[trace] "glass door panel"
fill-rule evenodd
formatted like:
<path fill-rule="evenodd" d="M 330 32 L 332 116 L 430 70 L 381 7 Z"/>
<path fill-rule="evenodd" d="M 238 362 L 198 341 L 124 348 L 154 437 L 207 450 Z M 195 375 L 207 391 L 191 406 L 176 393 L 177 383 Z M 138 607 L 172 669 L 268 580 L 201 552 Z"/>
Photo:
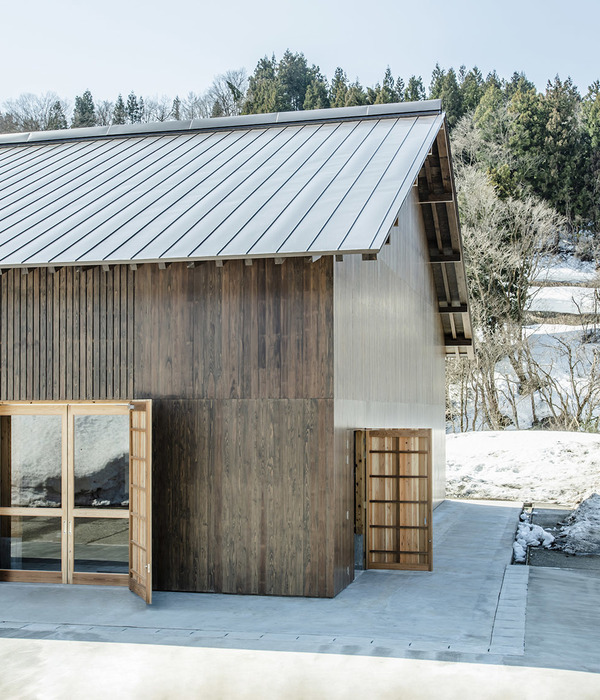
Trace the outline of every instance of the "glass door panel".
<path fill-rule="evenodd" d="M 75 508 L 79 507 L 101 509 L 122 509 L 128 512 L 129 500 L 129 421 L 128 414 L 116 415 L 74 415 L 73 440 L 73 463 L 74 475 L 73 502 Z"/>
<path fill-rule="evenodd" d="M 60 508 L 62 503 L 62 415 L 50 415 L 20 414 L 22 415 L 0 415 L 0 507 L 43 508 Z"/>
<path fill-rule="evenodd" d="M 61 525 L 63 521 L 60 517 L 26 516 L 17 516 L 1 515 L 0 520 L 0 569 L 7 570 L 19 570 L 53 572 L 61 572 L 62 550 L 62 536 Z"/>
<path fill-rule="evenodd" d="M 120 518 L 75 518 L 74 535 L 74 573 L 129 574 L 129 520 Z"/>

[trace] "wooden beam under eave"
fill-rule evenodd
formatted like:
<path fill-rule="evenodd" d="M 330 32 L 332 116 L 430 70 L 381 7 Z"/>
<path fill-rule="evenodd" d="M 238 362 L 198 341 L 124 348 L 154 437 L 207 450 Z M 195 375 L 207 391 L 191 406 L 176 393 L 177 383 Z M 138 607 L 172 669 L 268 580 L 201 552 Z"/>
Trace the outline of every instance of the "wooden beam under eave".
<path fill-rule="evenodd" d="M 274 258 L 274 264 L 276 265 L 280 265 L 284 263 L 285 261 L 285 257 L 278 257 Z"/>
<path fill-rule="evenodd" d="M 253 264 L 253 259 L 251 258 L 245 258 L 244 261 L 244 265 L 247 266 L 252 266 Z"/>
<path fill-rule="evenodd" d="M 216 267 L 218 267 L 222 268 L 224 266 L 224 262 L 222 259 L 219 259 L 215 260 Z"/>
<path fill-rule="evenodd" d="M 473 345 L 473 341 L 471 338 L 467 338 L 463 336 L 454 337 L 450 336 L 445 336 L 444 341 L 444 345 L 448 348 L 465 347 L 469 347 Z"/>
<path fill-rule="evenodd" d="M 446 192 L 437 194 L 430 192 L 425 195 L 419 195 L 419 203 L 423 204 L 454 203 L 454 198 L 452 192 Z"/>
<path fill-rule="evenodd" d="M 171 263 L 167 262 L 160 261 L 159 263 L 158 261 L 158 267 L 160 270 L 164 270 L 168 269 L 171 265 Z"/>
<path fill-rule="evenodd" d="M 448 263 L 456 263 L 461 261 L 461 257 L 460 252 L 453 252 L 453 253 L 438 255 L 440 254 L 430 254 L 429 259 L 429 263 L 437 263 L 441 264 Z"/>
<path fill-rule="evenodd" d="M 441 314 L 468 313 L 468 304 L 461 304 L 456 306 L 439 306 L 437 311 Z"/>

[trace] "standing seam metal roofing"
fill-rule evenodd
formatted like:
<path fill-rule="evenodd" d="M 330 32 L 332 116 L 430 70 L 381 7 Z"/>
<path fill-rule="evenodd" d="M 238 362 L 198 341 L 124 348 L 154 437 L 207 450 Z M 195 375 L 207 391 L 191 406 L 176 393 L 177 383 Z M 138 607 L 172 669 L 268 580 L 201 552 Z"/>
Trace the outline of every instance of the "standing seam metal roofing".
<path fill-rule="evenodd" d="M 383 245 L 402 203 L 406 199 L 443 122 L 439 101 L 268 115 L 129 127 L 109 127 L 0 137 L 0 267 L 168 261 L 377 252 Z"/>

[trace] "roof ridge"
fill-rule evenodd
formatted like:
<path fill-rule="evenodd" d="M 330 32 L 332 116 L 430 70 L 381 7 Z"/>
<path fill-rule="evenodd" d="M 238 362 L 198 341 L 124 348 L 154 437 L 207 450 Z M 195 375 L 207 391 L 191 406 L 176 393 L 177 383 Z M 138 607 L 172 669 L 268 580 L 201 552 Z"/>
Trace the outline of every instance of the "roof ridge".
<path fill-rule="evenodd" d="M 60 130 L 0 134 L 0 146 L 57 141 L 67 141 L 113 137 L 156 135 L 163 133 L 183 133 L 191 131 L 214 131 L 244 128 L 254 128 L 292 124 L 328 122 L 382 118 L 421 116 L 429 114 L 441 114 L 441 100 L 426 100 L 426 101 L 394 103 L 348 107 L 246 115 L 231 117 L 208 118 L 178 121 L 155 122 L 140 124 L 101 126 Z"/>

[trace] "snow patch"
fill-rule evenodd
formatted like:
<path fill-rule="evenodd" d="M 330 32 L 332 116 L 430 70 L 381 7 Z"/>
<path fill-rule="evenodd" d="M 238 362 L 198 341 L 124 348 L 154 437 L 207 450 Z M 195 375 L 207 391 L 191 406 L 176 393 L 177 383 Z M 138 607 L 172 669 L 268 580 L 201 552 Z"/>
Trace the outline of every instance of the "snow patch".
<path fill-rule="evenodd" d="M 542 546 L 549 549 L 555 539 L 551 533 L 545 530 L 541 526 L 522 521 L 518 525 L 515 541 L 513 544 L 514 560 L 518 562 L 525 562 L 526 558 L 527 546 Z"/>
<path fill-rule="evenodd" d="M 535 311 L 575 314 L 599 313 L 597 291 L 593 288 L 566 286 L 558 287 L 544 287 L 532 288 L 533 294 L 528 310 Z"/>
<path fill-rule="evenodd" d="M 565 520 L 556 538 L 556 547 L 570 554 L 600 554 L 600 497 L 599 493 L 594 493 L 580 504 Z"/>
<path fill-rule="evenodd" d="M 600 434 L 551 431 L 481 431 L 446 435 L 447 467 L 447 496 L 461 498 L 542 502 L 574 505 L 595 492 L 600 493 Z"/>

